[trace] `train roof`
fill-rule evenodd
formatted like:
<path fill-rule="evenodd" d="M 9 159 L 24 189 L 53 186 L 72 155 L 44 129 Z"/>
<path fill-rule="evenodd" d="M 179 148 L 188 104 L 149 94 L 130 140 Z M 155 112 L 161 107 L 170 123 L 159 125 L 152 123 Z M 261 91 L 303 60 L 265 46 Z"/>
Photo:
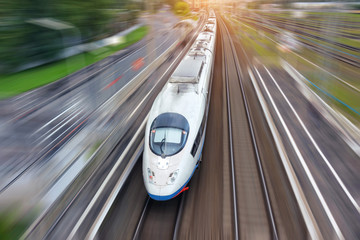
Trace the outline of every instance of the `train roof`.
<path fill-rule="evenodd" d="M 198 83 L 204 63 L 203 60 L 194 58 L 187 58 L 182 61 L 174 72 L 169 81 L 171 83 Z"/>
<path fill-rule="evenodd" d="M 212 37 L 212 34 L 211 34 L 207 32 L 201 32 L 198 37 L 197 40 L 198 41 L 205 41 L 210 42 Z"/>

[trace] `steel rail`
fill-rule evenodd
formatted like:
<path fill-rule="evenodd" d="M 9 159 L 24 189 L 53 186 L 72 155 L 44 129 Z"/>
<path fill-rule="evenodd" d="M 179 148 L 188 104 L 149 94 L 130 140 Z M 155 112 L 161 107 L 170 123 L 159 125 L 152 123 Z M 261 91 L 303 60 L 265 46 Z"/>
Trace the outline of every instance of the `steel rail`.
<path fill-rule="evenodd" d="M 145 221 L 145 216 L 148 211 L 149 203 L 151 200 L 149 196 L 148 196 L 146 201 L 138 223 L 133 237 L 133 240 L 137 240 L 141 238 L 138 237 L 140 237 L 140 233 L 143 225 Z"/>
<path fill-rule="evenodd" d="M 137 240 L 141 239 L 141 233 L 144 225 L 146 221 L 146 216 L 150 210 L 149 203 L 155 200 L 153 200 L 149 197 L 147 197 L 147 199 L 144 205 L 144 207 L 140 216 L 140 218 L 136 227 L 136 229 L 132 239 Z M 176 220 L 175 220 L 173 236 L 173 240 L 177 240 L 183 211 L 184 210 L 185 194 L 187 193 L 183 192 L 178 198 L 181 198 L 179 204 L 178 204 Z"/>
<path fill-rule="evenodd" d="M 279 240 L 276 224 L 273 213 L 269 194 L 263 169 L 262 163 L 259 152 L 257 141 L 255 136 L 254 127 L 252 123 L 252 119 L 250 113 L 249 107 L 245 91 L 244 89 L 243 80 L 241 76 L 241 70 L 235 47 L 233 42 L 230 36 L 229 30 L 227 29 L 226 24 L 222 22 L 225 30 L 229 39 L 230 46 L 232 50 L 232 55 L 234 60 L 239 83 L 244 105 L 246 111 L 246 115 L 249 126 L 250 133 L 253 146 L 256 158 L 256 162 L 258 167 L 261 184 L 263 192 L 265 198 L 265 202 L 268 214 L 269 221 L 271 226 L 272 238 L 276 240 Z"/>
<path fill-rule="evenodd" d="M 298 52 L 292 51 L 290 48 L 290 52 L 294 54 L 296 56 L 300 58 L 317 68 L 333 77 L 343 84 L 355 91 L 359 93 L 360 92 L 360 88 L 357 87 L 349 83 L 336 75 L 328 70 L 320 66 L 297 53 Z M 280 43 L 272 38 L 265 35 L 266 38 L 278 45 L 282 45 Z M 248 28 L 255 30 L 254 28 L 242 22 L 238 21 L 241 24 L 247 27 Z"/>
<path fill-rule="evenodd" d="M 254 71 L 253 66 L 248 66 L 248 72 L 250 76 L 251 81 L 262 108 L 265 115 L 268 126 L 269 126 L 276 144 L 283 165 L 286 171 L 286 174 L 292 186 L 292 191 L 294 192 L 297 202 L 306 225 L 311 238 L 314 239 L 323 239 L 321 233 L 317 224 L 315 220 L 312 212 L 306 200 L 303 192 L 300 186 L 297 178 L 293 169 L 292 168 L 285 151 L 281 140 L 278 132 L 270 115 L 269 109 L 264 104 L 264 97 L 260 94 L 260 90 L 258 85 L 254 78 L 253 72 L 257 71 L 256 66 Z M 245 57 L 248 64 L 251 64 L 250 58 L 246 52 L 243 46 L 239 45 Z"/>
<path fill-rule="evenodd" d="M 229 80 L 227 64 L 225 55 L 224 50 L 225 52 L 224 39 L 223 34 L 221 34 L 222 40 L 222 54 L 224 67 L 225 71 L 223 72 L 223 76 L 226 82 L 226 94 L 227 102 L 226 100 L 227 105 L 228 125 L 229 142 L 230 152 L 231 174 L 232 181 L 233 201 L 234 219 L 235 235 L 235 239 L 239 239 L 238 218 L 237 204 L 236 189 L 235 168 L 234 162 L 233 143 L 232 131 L 231 114 L 231 109 L 229 85 Z M 223 21 L 221 24 L 224 25 Z M 220 19 L 220 17 L 217 18 Z"/>
<path fill-rule="evenodd" d="M 185 198 L 186 192 L 184 192 L 181 194 L 181 198 L 178 210 L 175 226 L 173 236 L 173 240 L 178 240 L 178 234 L 180 226 L 182 215 L 184 207 Z"/>

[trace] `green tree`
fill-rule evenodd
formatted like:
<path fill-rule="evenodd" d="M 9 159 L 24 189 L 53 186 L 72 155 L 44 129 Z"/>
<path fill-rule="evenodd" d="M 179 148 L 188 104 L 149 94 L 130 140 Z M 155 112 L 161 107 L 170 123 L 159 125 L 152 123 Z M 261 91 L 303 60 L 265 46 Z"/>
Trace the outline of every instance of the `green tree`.
<path fill-rule="evenodd" d="M 105 32 L 109 22 L 113 18 L 112 11 L 108 11 L 111 9 L 114 4 L 115 0 L 56 0 L 57 2 L 56 12 L 55 16 L 59 19 L 66 22 L 70 23 L 80 30 L 82 37 L 85 41 L 89 41 L 94 39 L 98 34 Z"/>
<path fill-rule="evenodd" d="M 80 34 L 83 41 L 91 41 L 96 39 L 101 33 L 108 32 L 109 23 L 113 17 L 114 11 L 109 10 L 118 3 L 113 0 L 54 0 L 50 1 L 46 0 L 13 0 L 9 1 L 2 1 L 0 4 L 0 72 L 10 72 L 15 70 L 20 66 L 30 63 L 41 61 L 54 59 L 59 53 L 61 49 L 75 43 L 78 39 Z M 28 23 L 30 19 L 39 19 L 41 18 L 55 18 L 73 25 L 75 29 L 70 29 L 62 32 Z"/>
<path fill-rule="evenodd" d="M 1 4 L 0 21 L 0 72 L 10 72 L 14 70 L 19 66 L 24 64 L 52 58 L 58 53 L 61 48 L 61 40 L 58 33 L 55 31 L 27 23 L 28 19 L 45 17 L 53 14 L 52 6 L 47 1 L 41 0 L 15 0 L 11 1 L 7 1 Z"/>
<path fill-rule="evenodd" d="M 185 16 L 186 15 L 190 12 L 189 5 L 187 2 L 180 1 L 176 3 L 174 9 L 175 13 L 179 15 Z"/>

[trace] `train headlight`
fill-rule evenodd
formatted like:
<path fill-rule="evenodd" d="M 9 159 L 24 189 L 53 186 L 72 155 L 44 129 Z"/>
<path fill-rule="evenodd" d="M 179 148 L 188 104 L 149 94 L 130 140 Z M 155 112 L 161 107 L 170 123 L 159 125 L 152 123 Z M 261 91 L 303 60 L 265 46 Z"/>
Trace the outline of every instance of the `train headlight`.
<path fill-rule="evenodd" d="M 149 183 L 155 183 L 155 173 L 153 171 L 152 172 L 150 168 L 147 168 L 148 179 Z"/>
<path fill-rule="evenodd" d="M 169 175 L 168 181 L 167 179 L 167 184 L 170 185 L 174 184 L 176 179 L 178 176 L 178 174 L 179 170 L 177 170 L 173 172 Z"/>

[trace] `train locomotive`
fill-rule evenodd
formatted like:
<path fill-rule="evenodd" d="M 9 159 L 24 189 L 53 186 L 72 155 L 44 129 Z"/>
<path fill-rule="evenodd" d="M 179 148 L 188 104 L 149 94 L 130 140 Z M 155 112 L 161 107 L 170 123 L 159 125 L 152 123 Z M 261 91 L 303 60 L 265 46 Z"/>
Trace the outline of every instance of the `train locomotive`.
<path fill-rule="evenodd" d="M 148 120 L 146 125 L 142 168 L 145 187 L 150 197 L 155 200 L 162 201 L 168 200 L 175 197 L 188 188 L 186 187 L 199 163 L 205 136 L 208 108 L 210 99 L 212 72 L 215 54 L 216 29 L 216 19 L 214 14 L 210 15 L 190 49 L 175 70 L 155 100 L 150 111 Z"/>

